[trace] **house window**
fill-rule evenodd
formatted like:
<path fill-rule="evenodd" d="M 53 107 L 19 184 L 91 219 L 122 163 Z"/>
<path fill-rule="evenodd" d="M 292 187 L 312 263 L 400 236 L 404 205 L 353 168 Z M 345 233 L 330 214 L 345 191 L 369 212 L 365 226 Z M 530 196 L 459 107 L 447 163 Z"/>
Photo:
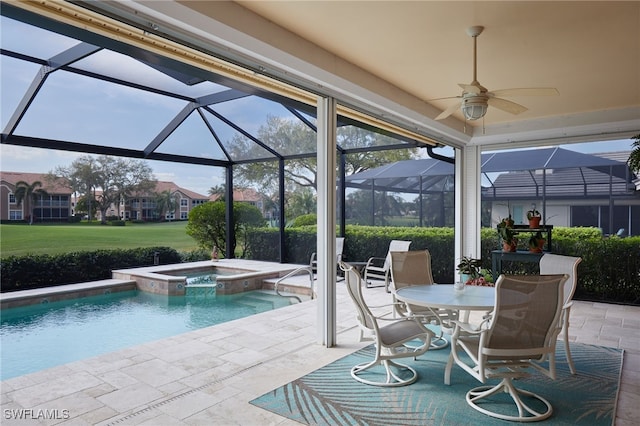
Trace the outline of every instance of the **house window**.
<path fill-rule="evenodd" d="M 16 204 L 15 194 L 11 193 L 7 194 L 9 195 L 9 203 L 12 204 Z"/>
<path fill-rule="evenodd" d="M 9 213 L 9 220 L 21 220 L 23 219 L 21 210 L 10 210 Z"/>
<path fill-rule="evenodd" d="M 180 218 L 183 220 L 189 219 L 188 218 L 188 213 L 186 212 L 181 212 Z"/>
<path fill-rule="evenodd" d="M 188 206 L 188 199 L 181 198 L 180 203 L 181 206 Z"/>

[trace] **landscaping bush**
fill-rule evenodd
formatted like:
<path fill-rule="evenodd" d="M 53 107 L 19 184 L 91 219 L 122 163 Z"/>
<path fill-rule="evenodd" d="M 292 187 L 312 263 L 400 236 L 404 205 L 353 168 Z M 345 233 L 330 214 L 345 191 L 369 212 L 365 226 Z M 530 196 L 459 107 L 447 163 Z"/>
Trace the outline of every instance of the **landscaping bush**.
<path fill-rule="evenodd" d="M 194 262 L 207 260 L 211 260 L 211 251 L 203 249 L 200 249 L 187 252 L 180 252 L 179 254 L 181 263 Z"/>
<path fill-rule="evenodd" d="M 570 228 L 558 227 L 553 230 L 553 253 L 583 257 L 578 269 L 578 284 L 574 299 L 631 304 L 640 304 L 640 237 L 613 238 L 603 238 L 600 230 L 596 228 Z M 392 239 L 412 240 L 410 250 L 428 249 L 432 257 L 432 269 L 435 282 L 452 283 L 455 277 L 454 240 L 453 228 L 435 228 L 379 227 L 347 225 L 343 257 L 344 261 L 365 261 L 371 257 L 385 257 Z M 286 251 L 283 256 L 283 262 L 308 264 L 311 253 L 316 251 L 316 226 L 285 229 Z M 255 229 L 250 234 L 252 250 L 250 258 L 259 260 L 280 261 L 278 229 Z M 491 251 L 502 248 L 496 230 L 492 228 L 482 228 L 481 233 L 481 248 L 482 268 L 491 272 Z M 503 262 L 503 272 L 520 274 L 527 273 L 539 273 L 537 263 Z"/>
<path fill-rule="evenodd" d="M 291 227 L 314 226 L 317 224 L 317 215 L 315 214 L 308 214 L 304 215 L 301 215 L 296 217 L 293 221 L 291 225 Z"/>
<path fill-rule="evenodd" d="M 180 263 L 180 257 L 177 251 L 168 247 L 149 247 L 125 250 L 103 250 L 83 252 L 73 252 L 56 255 L 43 255 L 11 256 L 2 260 L 0 266 L 1 282 L 0 291 L 4 292 L 47 287 L 58 285 L 91 281 L 111 278 L 111 271 L 115 269 L 149 266 L 154 264 L 154 255 L 158 254 L 160 264 Z"/>

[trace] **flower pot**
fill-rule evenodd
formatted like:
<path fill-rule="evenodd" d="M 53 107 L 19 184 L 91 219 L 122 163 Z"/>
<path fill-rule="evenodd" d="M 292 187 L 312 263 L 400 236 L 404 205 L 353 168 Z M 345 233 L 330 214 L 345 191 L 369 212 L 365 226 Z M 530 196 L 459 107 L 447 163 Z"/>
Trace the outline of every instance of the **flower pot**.
<path fill-rule="evenodd" d="M 535 253 L 541 253 L 543 252 L 543 248 L 546 241 L 545 239 L 541 239 L 537 240 L 537 246 L 534 247 L 530 247 L 530 252 Z"/>
<path fill-rule="evenodd" d="M 503 251 L 506 252 L 515 252 L 517 248 L 517 243 L 513 242 L 514 243 L 503 242 Z"/>
<path fill-rule="evenodd" d="M 529 228 L 533 228 L 535 229 L 540 227 L 540 225 L 541 217 L 533 217 L 529 219 L 528 218 L 529 224 Z"/>

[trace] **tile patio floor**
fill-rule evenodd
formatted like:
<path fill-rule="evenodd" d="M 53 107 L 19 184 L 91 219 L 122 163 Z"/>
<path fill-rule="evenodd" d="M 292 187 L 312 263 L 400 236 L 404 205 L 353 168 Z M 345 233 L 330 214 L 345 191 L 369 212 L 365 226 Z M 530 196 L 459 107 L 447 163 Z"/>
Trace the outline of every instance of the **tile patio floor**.
<path fill-rule="evenodd" d="M 316 302 L 312 301 L 126 349 L 1 382 L 2 425 L 62 424 L 69 425 L 296 425 L 299 424 L 249 404 L 250 400 L 358 349 L 369 343 L 357 343 L 358 335 L 352 307 L 342 283 L 338 283 L 338 347 L 328 349 L 316 343 Z M 615 426 L 636 426 L 640 414 L 640 307 L 621 306 L 597 303 L 576 302 L 572 311 L 570 333 L 572 341 L 626 349 Z M 59 418 L 68 413 L 68 419 L 50 420 L 11 420 L 8 409 L 30 409 L 37 415 L 39 409 L 58 410 Z M 371 304 L 386 304 L 391 298 L 382 288 L 365 289 L 365 295 Z"/>

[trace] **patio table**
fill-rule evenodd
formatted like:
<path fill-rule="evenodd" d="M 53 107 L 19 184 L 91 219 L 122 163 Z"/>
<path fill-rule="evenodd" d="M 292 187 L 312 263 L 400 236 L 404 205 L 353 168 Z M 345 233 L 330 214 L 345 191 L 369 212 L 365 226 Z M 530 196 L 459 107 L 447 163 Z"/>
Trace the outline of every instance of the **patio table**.
<path fill-rule="evenodd" d="M 455 291 L 453 285 L 441 284 L 435 284 L 431 285 L 419 285 L 402 288 L 394 292 L 396 299 L 413 305 L 435 309 L 441 309 L 451 313 L 457 310 L 459 317 L 464 310 L 464 317 L 462 321 L 467 322 L 470 311 L 489 311 L 494 308 L 495 300 L 495 287 L 473 286 L 465 286 L 464 291 Z"/>

